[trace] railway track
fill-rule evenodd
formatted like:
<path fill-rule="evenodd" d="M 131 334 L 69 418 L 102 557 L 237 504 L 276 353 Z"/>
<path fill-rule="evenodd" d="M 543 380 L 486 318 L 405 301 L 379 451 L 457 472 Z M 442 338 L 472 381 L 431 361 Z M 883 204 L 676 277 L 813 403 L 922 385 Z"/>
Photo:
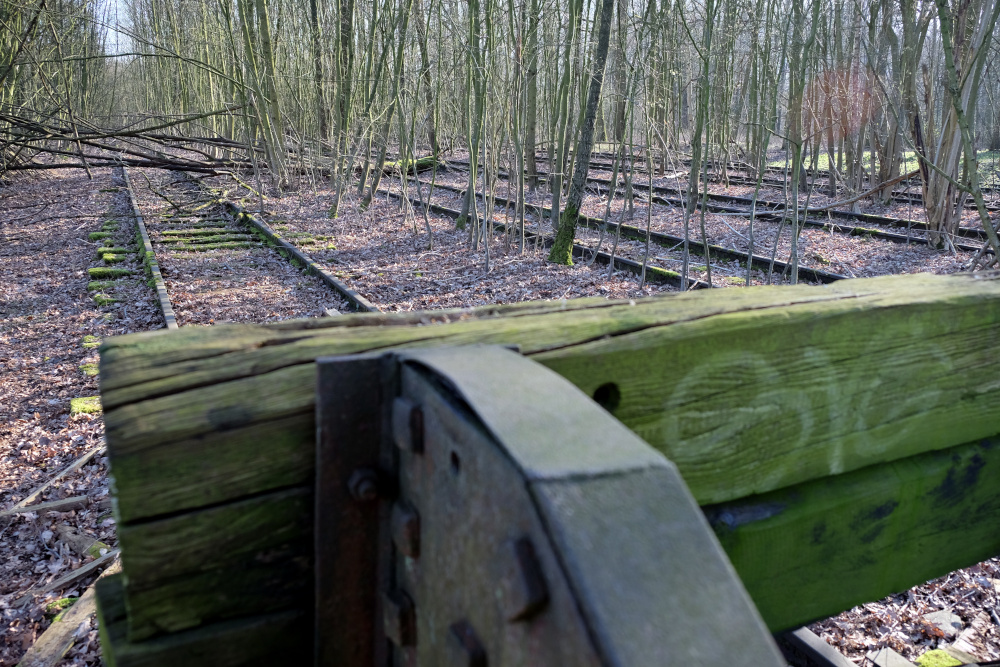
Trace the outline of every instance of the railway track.
<path fill-rule="evenodd" d="M 706 282 L 688 277 L 686 281 L 679 273 L 653 265 L 647 264 L 644 268 L 643 263 L 601 251 L 579 244 L 573 244 L 573 258 L 582 259 L 590 258 L 605 265 L 613 265 L 615 269 L 625 270 L 639 276 L 644 276 L 648 281 L 691 289 L 699 289 L 713 287 Z M 425 202 L 419 198 L 407 197 L 406 199 L 413 205 L 425 208 L 430 212 L 446 216 L 458 220 L 461 211 L 437 204 Z M 551 245 L 553 239 L 549 236 L 525 230 L 525 242 L 540 242 L 547 247 Z M 495 231 L 502 233 L 512 230 L 504 223 L 494 220 L 493 227 Z M 400 199 L 404 198 L 402 194 L 388 190 L 380 190 L 381 194 Z M 436 184 L 435 188 L 441 188 L 463 194 L 462 190 Z"/>
<path fill-rule="evenodd" d="M 281 237 L 280 233 L 230 201 L 205 190 L 192 178 L 182 178 L 159 188 L 148 182 L 147 189 L 170 203 L 171 213 L 143 216 L 137 201 L 135 183 L 126 170 L 121 170 L 129 205 L 135 221 L 134 240 L 118 234 L 113 245 L 98 248 L 98 255 L 106 265 L 90 270 L 95 300 L 112 304 L 118 281 L 145 280 L 156 293 L 168 329 L 187 323 L 211 323 L 217 321 L 258 321 L 278 317 L 315 314 L 336 315 L 345 310 L 378 311 L 373 304 L 313 262 L 305 252 Z M 91 240 L 101 242 L 112 235 L 110 229 Z M 334 303 L 333 307 L 316 308 L 316 303 Z M 259 292 L 268 292 L 270 300 L 261 298 Z"/>
<path fill-rule="evenodd" d="M 930 242 L 924 235 L 929 231 L 928 224 L 921 222 L 871 214 L 834 210 L 827 210 L 820 212 L 826 219 L 809 214 L 807 209 L 801 208 L 800 214 L 806 216 L 799 221 L 805 227 L 854 236 L 867 236 L 905 244 L 915 243 L 929 246 Z M 786 218 L 784 203 L 729 195 L 705 193 L 707 203 L 706 210 L 712 212 L 750 216 L 749 207 L 755 206 L 754 219 L 762 221 L 784 223 Z M 632 182 L 633 190 L 649 193 L 650 202 L 662 205 L 682 207 L 687 203 L 680 195 L 686 194 L 686 190 Z M 960 241 L 953 242 L 957 250 L 977 252 L 987 239 L 985 230 L 960 226 L 955 236 L 976 241 L 978 245 Z M 608 192 L 611 186 L 611 179 L 592 176 L 587 178 L 587 183 L 599 192 Z M 905 234 L 887 230 L 857 225 L 834 223 L 833 219 L 862 221 L 868 224 L 907 230 Z M 620 179 L 615 190 L 622 191 L 626 185 Z M 450 163 L 468 166 L 467 162 L 455 161 Z M 539 172 L 539 176 L 548 176 L 546 172 Z M 501 173 L 500 177 L 507 178 L 506 173 Z"/>
<path fill-rule="evenodd" d="M 730 185 L 738 185 L 750 187 L 756 186 L 756 179 L 744 173 L 746 168 L 737 166 L 729 166 L 729 170 L 736 173 L 728 173 L 725 178 L 716 170 L 709 175 L 709 181 L 717 183 L 724 182 Z M 788 182 L 783 168 L 768 167 L 761 188 L 783 188 Z M 895 188 L 890 200 L 896 203 L 923 206 L 922 193 Z M 597 171 L 613 171 L 614 161 L 605 161 L 593 157 L 589 163 L 591 169 Z M 1000 212 L 1000 202 L 987 202 L 987 210 L 991 212 Z M 975 202 L 967 201 L 964 205 L 965 210 L 976 211 Z M 636 161 L 641 164 L 639 174 L 646 174 L 645 160 L 640 158 Z M 825 178 L 827 171 L 817 175 L 810 172 L 808 178 Z M 996 190 L 992 188 L 983 188 L 984 194 L 995 194 Z M 468 164 L 468 161 L 448 161 L 454 164 Z M 619 167 L 619 171 L 630 162 L 626 159 Z M 547 172 L 539 171 L 538 176 L 546 176 Z M 904 181 L 903 184 L 911 186 L 917 184 Z M 543 161 L 548 161 L 546 156 L 538 156 Z M 690 166 L 688 160 L 684 167 Z"/>
<path fill-rule="evenodd" d="M 730 163 L 725 165 L 713 160 L 707 163 L 707 168 L 718 174 L 723 168 L 728 172 L 747 174 L 742 178 L 751 179 L 750 174 L 754 169 L 745 163 Z M 613 153 L 600 152 L 592 154 L 591 165 L 605 165 L 599 168 L 611 169 L 615 158 Z M 766 166 L 764 172 L 774 176 L 778 183 L 782 184 L 786 181 L 788 170 L 781 166 Z M 829 175 L 828 170 L 819 170 L 805 169 L 806 177 L 810 179 L 826 179 Z M 633 155 L 635 164 L 640 165 L 642 170 L 649 170 L 645 156 Z M 994 194 L 998 193 L 998 188 L 991 186 L 985 186 L 981 188 L 984 194 Z M 915 179 L 903 181 L 902 185 L 919 185 L 919 180 Z M 678 162 L 686 167 L 690 167 L 690 159 L 683 159 Z M 546 155 L 537 155 L 535 159 L 548 160 Z"/>
<path fill-rule="evenodd" d="M 787 274 L 792 268 L 789 264 L 776 259 L 772 262 L 770 258 L 709 243 L 709 251 L 713 257 L 739 262 L 744 268 L 749 260 L 752 267 L 764 271 L 773 271 L 783 275 Z M 597 231 L 603 226 L 610 235 L 620 232 L 622 237 L 637 241 L 646 241 L 646 232 L 637 227 L 611 222 L 605 223 L 598 219 L 580 215 L 580 225 Z M 799 275 L 801 279 L 825 284 L 848 278 L 847 276 L 806 266 L 799 266 Z M 651 242 L 672 252 L 685 242 L 683 238 L 659 232 L 650 232 L 649 237 Z M 457 219 L 461 215 L 459 211 L 432 203 L 431 210 Z M 540 217 L 551 216 L 551 208 L 529 204 L 525 207 Z M 443 184 L 435 184 L 434 188 L 447 191 L 460 196 L 465 196 L 465 189 Z M 590 256 L 595 250 L 576 243 L 574 250 L 574 257 Z M 498 196 L 492 196 L 494 203 L 502 207 L 512 208 L 515 203 L 506 198 Z M 692 254 L 702 257 L 703 245 L 699 242 L 689 241 L 689 249 Z M 612 256 L 608 253 L 598 252 L 597 260 L 607 265 Z M 421 200 L 411 198 L 411 202 L 417 205 L 424 205 Z M 635 267 L 627 264 L 622 267 L 634 271 Z M 481 200 L 483 196 L 477 192 L 477 198 Z M 549 235 L 544 235 L 545 239 L 551 242 Z M 538 235 L 532 232 L 532 238 Z"/>

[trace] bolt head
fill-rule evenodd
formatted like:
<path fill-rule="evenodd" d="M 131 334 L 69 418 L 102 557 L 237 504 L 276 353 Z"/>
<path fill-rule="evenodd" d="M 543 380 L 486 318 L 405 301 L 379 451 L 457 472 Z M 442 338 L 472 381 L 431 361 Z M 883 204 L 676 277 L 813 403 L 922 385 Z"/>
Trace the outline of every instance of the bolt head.
<path fill-rule="evenodd" d="M 354 471 L 348 481 L 348 488 L 351 495 L 357 502 L 365 503 L 369 503 L 378 499 L 381 494 L 378 474 L 375 470 L 368 468 L 362 468 Z"/>
<path fill-rule="evenodd" d="M 382 595 L 383 615 L 383 620 L 385 636 L 398 647 L 414 646 L 416 642 L 416 624 L 414 604 L 409 596 L 401 590 L 397 590 L 390 593 Z"/>
<path fill-rule="evenodd" d="M 424 431 L 423 412 L 421 406 L 405 398 L 400 397 L 393 400 L 392 413 L 392 428 L 393 440 L 401 450 L 419 454 L 424 451 Z"/>
<path fill-rule="evenodd" d="M 487 667 L 487 656 L 485 650 L 470 623 L 464 619 L 449 626 L 447 646 L 448 665 L 456 667 Z"/>
<path fill-rule="evenodd" d="M 510 622 L 518 622 L 527 620 L 539 613 L 548 605 L 549 597 L 546 582 L 532 542 L 527 536 L 507 542 L 499 552 L 499 591 L 505 618 Z"/>
<path fill-rule="evenodd" d="M 393 506 L 391 520 L 391 532 L 393 541 L 400 553 L 411 558 L 418 558 L 420 554 L 420 517 L 416 510 L 407 503 L 398 502 Z"/>

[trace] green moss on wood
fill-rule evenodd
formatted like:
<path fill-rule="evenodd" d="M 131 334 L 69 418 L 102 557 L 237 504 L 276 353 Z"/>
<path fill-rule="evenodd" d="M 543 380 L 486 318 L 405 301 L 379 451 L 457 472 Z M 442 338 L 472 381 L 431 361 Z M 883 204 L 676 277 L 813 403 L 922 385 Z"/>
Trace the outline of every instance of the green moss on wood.
<path fill-rule="evenodd" d="M 920 667 L 959 667 L 965 663 L 957 658 L 940 649 L 934 649 L 923 654 L 916 659 L 916 664 Z"/>
<path fill-rule="evenodd" d="M 163 245 L 180 244 L 196 245 L 207 244 L 214 244 L 226 242 L 241 241 L 245 241 L 249 239 L 249 235 L 242 233 L 236 233 L 232 234 L 217 234 L 209 236 L 173 236 L 160 241 Z"/>
<path fill-rule="evenodd" d="M 383 168 L 384 173 L 400 174 L 405 171 L 407 175 L 430 170 L 436 167 L 440 168 L 442 164 L 437 157 L 432 155 L 419 158 L 414 160 L 408 159 L 386 162 Z"/>
<path fill-rule="evenodd" d="M 88 273 L 89 277 L 96 280 L 105 279 L 116 279 L 132 275 L 132 271 L 121 268 L 99 267 L 93 267 L 88 269 Z"/>
<path fill-rule="evenodd" d="M 80 414 L 92 414 L 102 412 L 101 400 L 99 396 L 72 398 L 70 402 L 70 416 Z"/>
<path fill-rule="evenodd" d="M 1000 438 L 991 438 L 819 479 L 775 491 L 703 509 L 757 607 L 772 632 L 798 627 L 816 618 L 828 617 L 866 601 L 880 598 L 954 570 L 974 564 L 1000 552 L 1000 534 L 994 529 L 1000 518 Z M 835 584 L 850 581 L 849 587 Z"/>
<path fill-rule="evenodd" d="M 601 384 L 616 383 L 623 398 L 615 416 L 676 463 L 700 502 L 719 502 L 990 435 L 997 430 L 994 407 L 1000 393 L 994 378 L 996 321 L 1000 321 L 1000 280 L 922 274 L 850 281 L 822 287 L 807 286 L 695 292 L 592 309 L 583 306 L 552 313 L 496 319 L 490 307 L 469 312 L 462 321 L 430 327 L 316 325 L 230 326 L 144 338 L 136 334 L 105 343 L 102 391 L 111 404 L 123 408 L 107 415 L 108 441 L 119 456 L 193 437 L 214 437 L 209 411 L 239 411 L 246 423 L 261 423 L 298 413 L 311 423 L 315 357 L 419 344 L 514 343 L 591 395 Z M 205 484 L 190 478 L 191 491 Z"/>
<path fill-rule="evenodd" d="M 55 621 L 58 620 L 62 612 L 72 606 L 79 598 L 77 597 L 64 597 L 45 604 L 45 613 L 49 615 L 57 614 Z"/>
<path fill-rule="evenodd" d="M 208 243 L 192 245 L 180 245 L 171 246 L 170 250 L 174 252 L 203 252 L 212 250 L 239 249 L 248 249 L 256 247 L 256 243 L 246 242 L 235 242 L 230 242 Z"/>
<path fill-rule="evenodd" d="M 106 263 L 111 264 L 119 263 L 124 261 L 129 258 L 123 254 L 109 253 L 105 253 L 101 255 L 101 259 Z"/>
<path fill-rule="evenodd" d="M 80 366 L 80 370 L 86 375 L 92 377 L 98 375 L 98 363 L 87 363 Z"/>
<path fill-rule="evenodd" d="M 102 232 L 92 232 L 88 235 L 89 241 L 96 241 L 104 239 L 113 235 L 109 232 L 100 231 Z"/>
<path fill-rule="evenodd" d="M 161 632 L 173 632 L 209 621 L 289 607 L 309 590 L 309 572 L 312 496 L 307 488 L 283 491 L 183 516 L 119 528 L 119 540 L 128 559 L 129 638 L 135 642 Z"/>
<path fill-rule="evenodd" d="M 199 228 L 177 229 L 165 230 L 160 232 L 161 236 L 165 238 L 182 237 L 211 236 L 218 235 L 225 232 L 222 228 L 226 225 L 219 225 L 213 228 Z"/>
<path fill-rule="evenodd" d="M 646 265 L 646 274 L 647 280 L 654 282 L 671 282 L 675 281 L 681 277 L 679 273 L 653 266 Z"/>
<path fill-rule="evenodd" d="M 96 293 L 92 298 L 96 305 L 100 307 L 107 306 L 121 301 L 121 299 L 111 297 L 106 294 L 102 293 Z"/>
<path fill-rule="evenodd" d="M 101 343 L 101 339 L 96 336 L 92 335 L 85 335 L 82 340 L 82 344 L 85 349 L 95 349 L 99 347 Z"/>

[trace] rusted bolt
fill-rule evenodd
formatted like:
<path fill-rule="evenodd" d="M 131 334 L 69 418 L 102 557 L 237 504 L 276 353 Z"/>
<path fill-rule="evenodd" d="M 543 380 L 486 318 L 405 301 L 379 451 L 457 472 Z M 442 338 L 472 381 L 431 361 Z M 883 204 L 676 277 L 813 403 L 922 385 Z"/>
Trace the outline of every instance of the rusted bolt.
<path fill-rule="evenodd" d="M 506 619 L 510 622 L 527 620 L 545 608 L 549 600 L 547 586 L 532 542 L 527 536 L 506 543 L 500 551 L 500 587 L 501 601 Z"/>
<path fill-rule="evenodd" d="M 393 403 L 392 410 L 392 430 L 394 442 L 400 449 L 418 454 L 424 452 L 424 435 L 423 412 L 421 406 L 405 398 L 396 398 Z"/>
<path fill-rule="evenodd" d="M 416 642 L 416 624 L 414 604 L 409 596 L 401 590 L 397 590 L 382 596 L 384 632 L 386 637 L 398 647 L 414 646 Z"/>
<path fill-rule="evenodd" d="M 378 471 L 370 468 L 359 468 L 352 473 L 348 481 L 348 488 L 351 495 L 357 502 L 368 503 L 377 500 L 381 494 Z"/>
<path fill-rule="evenodd" d="M 418 558 L 420 554 L 420 517 L 416 510 L 406 503 L 397 503 L 393 505 L 391 520 L 391 532 L 393 541 L 400 553 L 411 558 Z"/>
<path fill-rule="evenodd" d="M 449 666 L 464 667 L 487 667 L 487 655 L 472 626 L 464 619 L 453 624 L 449 628 L 449 640 L 447 644 L 448 662 Z"/>

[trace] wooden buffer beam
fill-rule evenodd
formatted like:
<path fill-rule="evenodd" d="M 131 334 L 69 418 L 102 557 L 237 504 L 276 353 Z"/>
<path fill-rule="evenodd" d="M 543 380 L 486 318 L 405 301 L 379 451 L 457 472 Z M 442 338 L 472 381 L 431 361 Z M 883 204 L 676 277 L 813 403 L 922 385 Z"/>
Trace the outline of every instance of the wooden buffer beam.
<path fill-rule="evenodd" d="M 449 665 L 566 664 L 780 664 L 768 631 L 782 632 L 1000 553 L 1000 378 L 1000 278 L 918 275 L 838 282 L 828 286 L 707 291 L 617 303 L 598 299 L 419 313 L 383 314 L 130 335 L 104 343 L 100 373 L 124 572 L 98 583 L 105 661 L 116 665 L 383 664 Z"/>

